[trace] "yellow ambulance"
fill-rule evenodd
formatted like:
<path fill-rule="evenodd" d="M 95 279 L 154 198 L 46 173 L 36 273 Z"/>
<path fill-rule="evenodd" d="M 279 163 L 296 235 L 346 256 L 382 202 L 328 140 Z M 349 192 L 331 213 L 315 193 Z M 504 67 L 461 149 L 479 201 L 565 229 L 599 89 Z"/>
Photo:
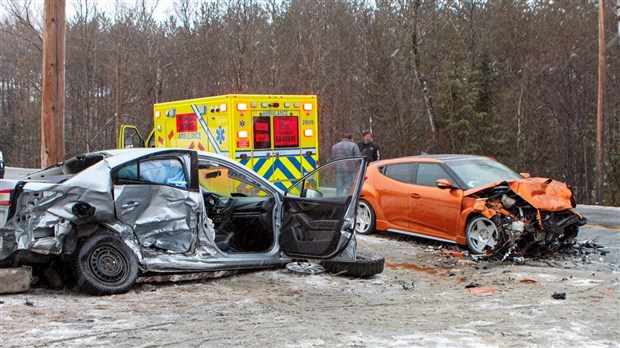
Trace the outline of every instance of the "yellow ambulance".
<path fill-rule="evenodd" d="M 318 156 L 318 126 L 317 97 L 313 95 L 236 95 L 232 94 L 154 104 L 154 129 L 144 143 L 136 127 L 123 125 L 119 139 L 119 148 L 137 146 L 187 148 L 216 153 L 235 159 L 283 189 L 290 187 L 295 180 L 317 168 Z"/>

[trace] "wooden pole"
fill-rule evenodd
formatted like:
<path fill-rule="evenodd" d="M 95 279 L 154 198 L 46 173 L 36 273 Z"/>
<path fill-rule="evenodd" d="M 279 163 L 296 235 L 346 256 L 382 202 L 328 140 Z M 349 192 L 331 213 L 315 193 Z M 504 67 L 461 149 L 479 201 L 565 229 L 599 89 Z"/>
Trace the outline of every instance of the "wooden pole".
<path fill-rule="evenodd" d="M 42 83 L 41 132 L 41 166 L 46 167 L 64 160 L 64 119 L 65 101 L 64 97 L 65 91 L 65 51 L 66 29 L 66 17 L 65 10 L 66 0 L 45 0 L 44 7 L 44 24 Z"/>
<path fill-rule="evenodd" d="M 620 0 L 617 0 L 616 3 L 616 13 L 617 19 L 618 41 L 618 45 L 620 48 Z"/>
<path fill-rule="evenodd" d="M 605 53 L 604 22 L 604 0 L 599 0 L 599 50 L 598 73 L 598 94 L 597 117 L 597 129 L 596 152 L 596 173 L 595 186 L 596 204 L 603 204 L 604 197 L 603 190 L 604 168 L 603 144 L 604 140 L 604 93 Z"/>

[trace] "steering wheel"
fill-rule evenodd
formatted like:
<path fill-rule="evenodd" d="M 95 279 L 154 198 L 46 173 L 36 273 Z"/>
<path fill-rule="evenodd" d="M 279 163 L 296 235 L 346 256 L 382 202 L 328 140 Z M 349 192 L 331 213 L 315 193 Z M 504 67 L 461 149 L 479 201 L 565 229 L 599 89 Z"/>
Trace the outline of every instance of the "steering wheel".
<path fill-rule="evenodd" d="M 221 200 L 220 196 L 214 193 L 210 192 L 203 191 L 203 196 L 208 216 L 212 216 L 215 212 L 216 211 L 216 207 L 221 204 Z"/>

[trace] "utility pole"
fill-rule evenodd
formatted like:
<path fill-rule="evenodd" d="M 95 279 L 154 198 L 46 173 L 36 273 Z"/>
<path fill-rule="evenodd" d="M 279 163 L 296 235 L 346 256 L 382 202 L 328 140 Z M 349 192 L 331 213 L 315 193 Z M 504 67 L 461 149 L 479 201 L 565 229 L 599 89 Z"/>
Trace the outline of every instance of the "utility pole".
<path fill-rule="evenodd" d="M 44 0 L 44 28 L 43 51 L 42 84 L 41 131 L 41 145 L 40 160 L 43 168 L 64 160 L 64 119 L 65 101 L 64 97 L 65 91 L 65 51 L 66 29 L 66 17 L 65 10 L 66 0 Z"/>
<path fill-rule="evenodd" d="M 603 146 L 604 138 L 604 93 L 605 53 L 604 24 L 604 0 L 599 0 L 599 50 L 598 73 L 598 94 L 597 117 L 597 129 L 596 152 L 596 168 L 595 191 L 595 199 L 597 204 L 603 204 L 604 197 L 603 192 L 604 166 Z"/>
<path fill-rule="evenodd" d="M 617 20 L 618 38 L 618 45 L 620 48 L 620 0 L 616 0 L 616 10 Z"/>

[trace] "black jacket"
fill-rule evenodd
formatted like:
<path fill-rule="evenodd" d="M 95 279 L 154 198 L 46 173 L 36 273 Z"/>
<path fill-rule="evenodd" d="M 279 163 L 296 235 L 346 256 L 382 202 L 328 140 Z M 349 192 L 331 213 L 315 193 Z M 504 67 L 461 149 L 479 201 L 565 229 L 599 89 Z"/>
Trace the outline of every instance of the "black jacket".
<path fill-rule="evenodd" d="M 372 141 L 368 143 L 365 143 L 362 141 L 357 144 L 360 150 L 362 156 L 366 157 L 366 158 L 369 163 L 380 159 L 380 149 L 379 145 Z"/>

